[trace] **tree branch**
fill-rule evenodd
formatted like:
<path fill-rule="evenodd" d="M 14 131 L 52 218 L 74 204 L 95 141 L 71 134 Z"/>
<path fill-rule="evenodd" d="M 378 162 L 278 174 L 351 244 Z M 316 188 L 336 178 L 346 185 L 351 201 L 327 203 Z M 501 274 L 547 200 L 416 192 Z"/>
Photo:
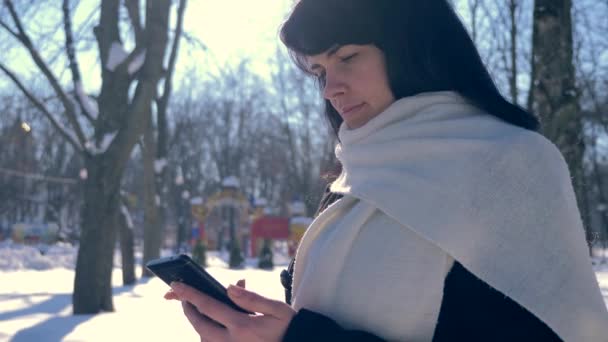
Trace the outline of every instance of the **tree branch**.
<path fill-rule="evenodd" d="M 179 44 L 182 36 L 183 28 L 183 18 L 187 1 L 188 0 L 180 0 L 177 11 L 177 20 L 175 33 L 172 44 L 164 85 L 162 96 L 156 100 L 157 104 L 158 138 L 158 158 L 161 159 L 167 156 L 167 138 L 168 132 L 167 117 L 167 111 L 169 100 L 172 90 L 172 81 L 179 48 Z"/>
<path fill-rule="evenodd" d="M 169 21 L 169 13 L 171 6 L 171 0 L 155 0 L 147 3 L 146 12 L 146 26 L 144 34 L 146 57 L 141 70 L 133 99 L 129 106 L 130 115 L 125 118 L 124 127 L 129 127 L 129 130 L 120 130 L 116 137 L 116 141 L 121 141 L 127 146 L 133 146 L 142 134 L 145 126 L 150 119 L 151 105 L 157 95 L 158 81 L 162 75 L 163 64 L 168 38 L 167 28 Z M 109 150 L 113 158 L 116 158 L 116 165 L 126 165 L 132 151 L 128 150 L 116 151 L 111 153 L 112 145 Z M 116 172 L 120 169 L 118 168 L 109 172 Z"/>
<path fill-rule="evenodd" d="M 23 84 L 12 71 L 7 68 L 4 64 L 0 63 L 0 68 L 15 84 L 30 101 L 37 108 L 48 118 L 51 123 L 66 140 L 73 146 L 75 150 L 81 152 L 83 151 L 82 144 L 79 143 L 78 139 L 71 134 L 50 112 L 31 92 L 27 90 Z"/>
<path fill-rule="evenodd" d="M 63 0 L 62 11 L 63 9 L 63 18 L 65 37 L 65 42 L 66 50 L 75 90 L 75 98 L 82 112 L 88 120 L 92 123 L 94 122 L 94 113 L 90 113 L 84 102 L 86 99 L 81 98 L 82 80 L 81 75 L 75 53 L 73 34 L 69 4 L 70 0 Z"/>
<path fill-rule="evenodd" d="M 170 95 L 172 88 L 172 78 L 174 71 L 178 53 L 180 40 L 182 35 L 183 29 L 183 19 L 187 0 L 180 0 L 179 5 L 177 11 L 177 18 L 176 29 L 171 50 L 170 55 L 167 71 L 165 78 L 164 89 L 162 97 L 162 105 L 166 108 L 168 104 L 168 99 Z"/>
<path fill-rule="evenodd" d="M 19 38 L 18 34 L 9 27 L 5 22 L 1 21 L 0 22 L 0 26 L 1 26 L 13 36 L 18 39 L 20 39 Z"/>
<path fill-rule="evenodd" d="M 133 29 L 135 34 L 136 46 L 140 46 L 144 45 L 143 41 L 144 37 L 143 27 L 141 21 L 140 11 L 139 0 L 125 0 L 124 4 L 127 10 Z"/>
<path fill-rule="evenodd" d="M 66 115 L 71 125 L 74 130 L 80 144 L 84 145 L 86 138 L 76 117 L 74 106 L 72 102 L 70 101 L 57 80 L 32 44 L 31 40 L 25 31 L 11 1 L 9 0 L 3 0 L 8 9 L 18 31 L 18 39 L 28 51 L 35 63 L 48 80 L 51 86 L 58 96 L 66 111 Z"/>

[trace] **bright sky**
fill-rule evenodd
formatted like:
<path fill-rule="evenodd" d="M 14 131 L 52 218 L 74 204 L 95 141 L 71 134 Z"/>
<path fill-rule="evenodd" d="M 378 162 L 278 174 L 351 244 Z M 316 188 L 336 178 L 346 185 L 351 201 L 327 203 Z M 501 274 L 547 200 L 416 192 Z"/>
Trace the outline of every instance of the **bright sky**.
<path fill-rule="evenodd" d="M 203 42 L 209 50 L 203 51 L 182 39 L 176 72 L 175 80 L 179 81 L 180 77 L 194 65 L 202 72 L 222 66 L 228 63 L 236 63 L 247 57 L 256 71 L 262 74 L 268 69 L 267 60 L 275 54 L 277 46 L 282 46 L 278 38 L 278 31 L 294 1 L 290 0 L 188 0 L 184 21 L 184 31 Z M 92 50 L 84 53 L 79 52 L 77 56 L 84 79 L 85 92 L 97 94 L 101 82 L 98 62 L 98 52 L 94 43 Z M 38 73 L 29 56 L 21 48 L 11 50 L 8 65 L 12 68 L 25 80 L 33 73 Z M 97 1 L 84 1 L 78 6 L 73 19 L 76 27 L 99 5 Z M 34 24 L 28 24 L 26 15 L 26 27 L 33 29 L 42 27 L 36 25 L 45 25 L 47 29 L 57 22 L 58 18 L 51 16 L 43 17 Z M 57 46 L 62 46 L 64 37 L 60 29 L 52 38 L 57 40 Z M 71 78 L 66 69 L 60 77 L 71 87 Z M 175 14 L 177 7 L 177 1 L 171 9 L 172 29 L 175 23 Z M 93 39 L 92 32 L 84 32 L 88 39 Z M 132 47 L 125 43 L 127 51 Z M 96 24 L 98 19 L 94 18 L 92 22 Z M 48 39 L 39 43 L 48 43 Z M 57 5 L 57 11 L 61 8 Z"/>
<path fill-rule="evenodd" d="M 198 37 L 216 54 L 219 59 L 224 60 L 236 54 L 251 56 L 266 53 L 274 48 L 278 40 L 278 30 L 290 7 L 290 0 L 190 0 L 185 17 L 185 30 Z"/>
<path fill-rule="evenodd" d="M 256 69 L 263 73 L 267 59 L 273 56 L 277 47 L 281 45 L 278 38 L 279 27 L 284 20 L 293 2 L 292 0 L 190 0 L 186 12 L 184 25 L 186 31 L 200 39 L 208 48 L 207 52 L 188 55 L 188 51 L 182 50 L 180 61 L 182 67 L 194 64 L 199 64 L 199 59 L 204 59 L 212 65 L 216 64 L 222 65 L 227 62 L 237 62 L 245 58 L 249 58 Z"/>

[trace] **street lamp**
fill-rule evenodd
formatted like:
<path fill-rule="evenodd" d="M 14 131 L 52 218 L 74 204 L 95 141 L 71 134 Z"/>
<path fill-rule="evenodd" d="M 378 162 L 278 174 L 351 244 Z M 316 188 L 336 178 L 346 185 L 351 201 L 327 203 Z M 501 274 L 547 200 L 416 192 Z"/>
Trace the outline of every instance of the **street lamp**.
<path fill-rule="evenodd" d="M 26 122 L 22 122 L 21 125 L 21 127 L 25 133 L 30 133 L 31 131 L 31 126 Z"/>

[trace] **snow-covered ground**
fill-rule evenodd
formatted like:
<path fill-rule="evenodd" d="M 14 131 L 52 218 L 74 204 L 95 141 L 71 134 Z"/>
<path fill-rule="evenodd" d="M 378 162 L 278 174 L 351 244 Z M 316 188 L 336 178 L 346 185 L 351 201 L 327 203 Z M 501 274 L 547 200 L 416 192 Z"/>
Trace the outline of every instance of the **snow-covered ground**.
<path fill-rule="evenodd" d="M 71 314 L 71 294 L 73 286 L 76 249 L 68 245 L 43 246 L 44 256 L 37 248 L 0 241 L 0 341 L 31 342 L 62 341 L 197 341 L 197 337 L 181 313 L 180 303 L 163 300 L 163 295 L 169 287 L 157 278 L 141 280 L 134 286 L 122 286 L 122 278 L 120 267 L 115 267 L 113 274 L 115 312 L 96 315 L 81 315 L 75 316 Z M 247 287 L 270 298 L 283 299 L 283 290 L 279 280 L 280 271 L 285 267 L 285 257 L 271 272 L 253 268 L 254 260 L 249 260 L 247 269 L 237 271 L 228 269 L 225 262 L 216 255 L 209 255 L 207 271 L 225 285 L 236 283 L 240 279 L 246 278 Z M 114 264 L 119 265 L 119 255 Z M 139 267 L 136 274 L 142 274 Z"/>
<path fill-rule="evenodd" d="M 0 341 L 33 342 L 46 341 L 197 341 L 197 337 L 181 314 L 181 306 L 176 302 L 163 300 L 162 296 L 168 288 L 164 283 L 156 278 L 141 280 L 134 286 L 121 286 L 121 268 L 115 267 L 113 275 L 115 312 L 96 315 L 81 315 L 75 316 L 71 314 L 71 294 L 74 276 L 75 248 L 69 245 L 61 245 L 33 247 L 13 244 L 9 242 L 0 242 Z M 270 298 L 283 300 L 283 290 L 279 281 L 279 273 L 286 265 L 287 258 L 281 259 L 273 272 L 254 269 L 254 260 L 249 260 L 247 269 L 237 271 L 228 269 L 224 257 L 213 254 L 209 256 L 208 271 L 225 285 L 233 283 L 245 277 L 248 287 Z M 605 301 L 608 307 L 608 264 L 598 264 L 595 268 Z M 114 264 L 119 265 L 119 257 Z"/>

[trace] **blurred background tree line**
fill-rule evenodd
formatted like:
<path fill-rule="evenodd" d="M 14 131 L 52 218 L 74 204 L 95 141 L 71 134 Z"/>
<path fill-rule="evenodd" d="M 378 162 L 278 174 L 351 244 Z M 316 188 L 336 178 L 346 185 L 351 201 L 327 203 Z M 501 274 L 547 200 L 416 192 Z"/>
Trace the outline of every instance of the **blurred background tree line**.
<path fill-rule="evenodd" d="M 322 112 L 322 103 L 315 83 L 295 69 L 286 52 L 279 45 L 264 70 L 255 69 L 247 58 L 238 63 L 188 63 L 187 56 L 179 56 L 180 44 L 192 50 L 208 51 L 204 43 L 183 29 L 184 12 L 188 10 L 186 0 L 101 0 L 73 22 L 75 11 L 85 11 L 81 2 L 68 0 L 18 1 L 3 0 L 0 14 L 0 231 L 5 231 L 12 223 L 33 220 L 57 222 L 64 238 L 80 243 L 73 300 L 75 314 L 113 310 L 110 279 L 114 246 L 119 241 L 122 250 L 124 282 L 135 282 L 133 247 L 143 245 L 143 262 L 159 256 L 161 247 L 184 239 L 177 228 L 189 198 L 210 196 L 221 188 L 222 180 L 233 175 L 240 180 L 241 191 L 255 198 L 264 198 L 278 214 L 286 212 L 288 203 L 297 196 L 304 202 L 309 215 L 313 214 L 327 180 L 322 176 L 334 170 L 333 145 Z M 540 116 L 543 134 L 557 144 L 569 164 L 590 246 L 606 248 L 608 241 L 608 28 L 608 0 L 452 0 L 505 97 Z M 79 58 L 98 60 L 94 70 L 81 71 Z M 30 60 L 27 71 L 20 67 L 16 56 Z M 181 63 L 189 65 L 177 80 L 175 70 Z M 97 88 L 91 89 L 91 77 L 100 79 Z"/>

